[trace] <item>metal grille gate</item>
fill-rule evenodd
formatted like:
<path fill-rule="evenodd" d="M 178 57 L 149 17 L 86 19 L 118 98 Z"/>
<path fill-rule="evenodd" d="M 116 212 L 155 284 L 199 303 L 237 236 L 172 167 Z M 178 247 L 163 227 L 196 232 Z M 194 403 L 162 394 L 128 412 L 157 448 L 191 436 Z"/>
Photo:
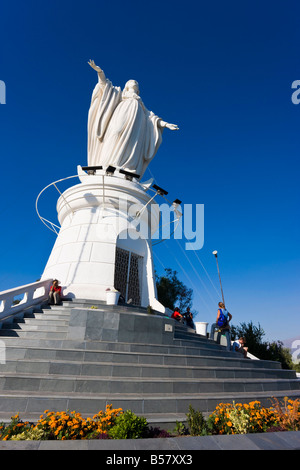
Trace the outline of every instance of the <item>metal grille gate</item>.
<path fill-rule="evenodd" d="M 140 277 L 141 265 L 143 257 L 136 254 L 132 252 L 117 247 L 116 249 L 115 272 L 114 285 L 121 293 L 127 302 L 132 299 L 131 303 L 134 305 L 141 305 L 140 290 Z"/>

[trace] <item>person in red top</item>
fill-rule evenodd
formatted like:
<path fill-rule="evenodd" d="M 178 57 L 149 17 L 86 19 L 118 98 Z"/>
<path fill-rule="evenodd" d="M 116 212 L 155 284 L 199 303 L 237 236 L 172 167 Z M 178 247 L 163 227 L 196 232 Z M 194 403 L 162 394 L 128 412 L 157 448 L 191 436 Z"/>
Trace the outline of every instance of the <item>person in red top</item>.
<path fill-rule="evenodd" d="M 180 310 L 177 308 L 176 307 L 171 317 L 172 318 L 180 322 L 184 321 L 183 320 L 183 316 L 180 314 Z"/>
<path fill-rule="evenodd" d="M 48 300 L 48 304 L 53 304 L 57 305 L 61 304 L 61 286 L 57 285 L 59 284 L 59 281 L 56 279 L 54 279 L 52 285 L 50 289 Z"/>

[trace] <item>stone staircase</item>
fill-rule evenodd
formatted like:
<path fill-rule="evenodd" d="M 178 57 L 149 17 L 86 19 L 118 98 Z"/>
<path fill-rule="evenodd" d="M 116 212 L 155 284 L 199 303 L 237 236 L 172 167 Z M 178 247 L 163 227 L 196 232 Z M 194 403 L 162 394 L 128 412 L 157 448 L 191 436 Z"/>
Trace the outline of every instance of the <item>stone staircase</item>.
<path fill-rule="evenodd" d="M 97 301 L 73 300 L 64 302 L 62 306 L 44 306 L 26 311 L 21 318 L 12 322 L 3 323 L 0 332 L 1 345 L 5 344 L 6 361 L 0 367 L 0 421 L 9 421 L 11 416 L 18 412 L 23 420 L 36 421 L 46 409 L 53 411 L 75 410 L 85 416 L 92 416 L 111 403 L 116 408 L 130 409 L 137 414 L 144 415 L 152 425 L 173 429 L 176 420 L 185 422 L 189 404 L 205 413 L 213 411 L 219 402 L 248 402 L 256 399 L 270 407 L 270 397 L 300 397 L 300 383 L 294 371 L 283 370 L 278 362 L 245 359 L 237 353 L 226 351 L 224 347 L 206 338 L 162 315 L 148 315 L 145 309 L 121 306 L 109 306 Z"/>

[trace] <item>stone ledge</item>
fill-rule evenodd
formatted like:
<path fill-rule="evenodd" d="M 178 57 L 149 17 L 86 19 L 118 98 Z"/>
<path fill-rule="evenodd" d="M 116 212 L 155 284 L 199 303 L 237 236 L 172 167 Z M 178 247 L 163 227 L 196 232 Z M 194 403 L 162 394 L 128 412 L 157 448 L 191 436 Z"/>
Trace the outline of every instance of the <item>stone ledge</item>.
<path fill-rule="evenodd" d="M 99 440 L 55 441 L 0 441 L 0 450 L 90 450 L 113 451 L 143 451 L 143 458 L 147 459 L 147 455 L 144 451 L 168 451 L 175 455 L 176 452 L 180 452 L 182 456 L 185 451 L 210 450 L 300 450 L 300 431 L 289 431 L 285 432 L 267 433 L 239 435 L 220 435 L 214 436 L 192 437 L 186 436 L 175 438 L 142 439 L 130 440 Z"/>

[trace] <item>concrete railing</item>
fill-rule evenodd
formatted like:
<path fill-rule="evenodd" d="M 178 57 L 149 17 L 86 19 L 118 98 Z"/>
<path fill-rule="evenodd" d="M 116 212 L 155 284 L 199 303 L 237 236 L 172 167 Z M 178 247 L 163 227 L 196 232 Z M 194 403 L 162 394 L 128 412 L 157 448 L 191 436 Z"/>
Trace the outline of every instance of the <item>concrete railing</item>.
<path fill-rule="evenodd" d="M 0 292 L 0 321 L 7 317 L 13 316 L 23 310 L 40 303 L 47 299 L 51 284 L 52 284 L 52 278 L 47 280 L 39 281 L 29 284 L 15 288 Z M 17 302 L 22 295 L 23 297 L 19 303 L 15 303 L 16 300 Z"/>

